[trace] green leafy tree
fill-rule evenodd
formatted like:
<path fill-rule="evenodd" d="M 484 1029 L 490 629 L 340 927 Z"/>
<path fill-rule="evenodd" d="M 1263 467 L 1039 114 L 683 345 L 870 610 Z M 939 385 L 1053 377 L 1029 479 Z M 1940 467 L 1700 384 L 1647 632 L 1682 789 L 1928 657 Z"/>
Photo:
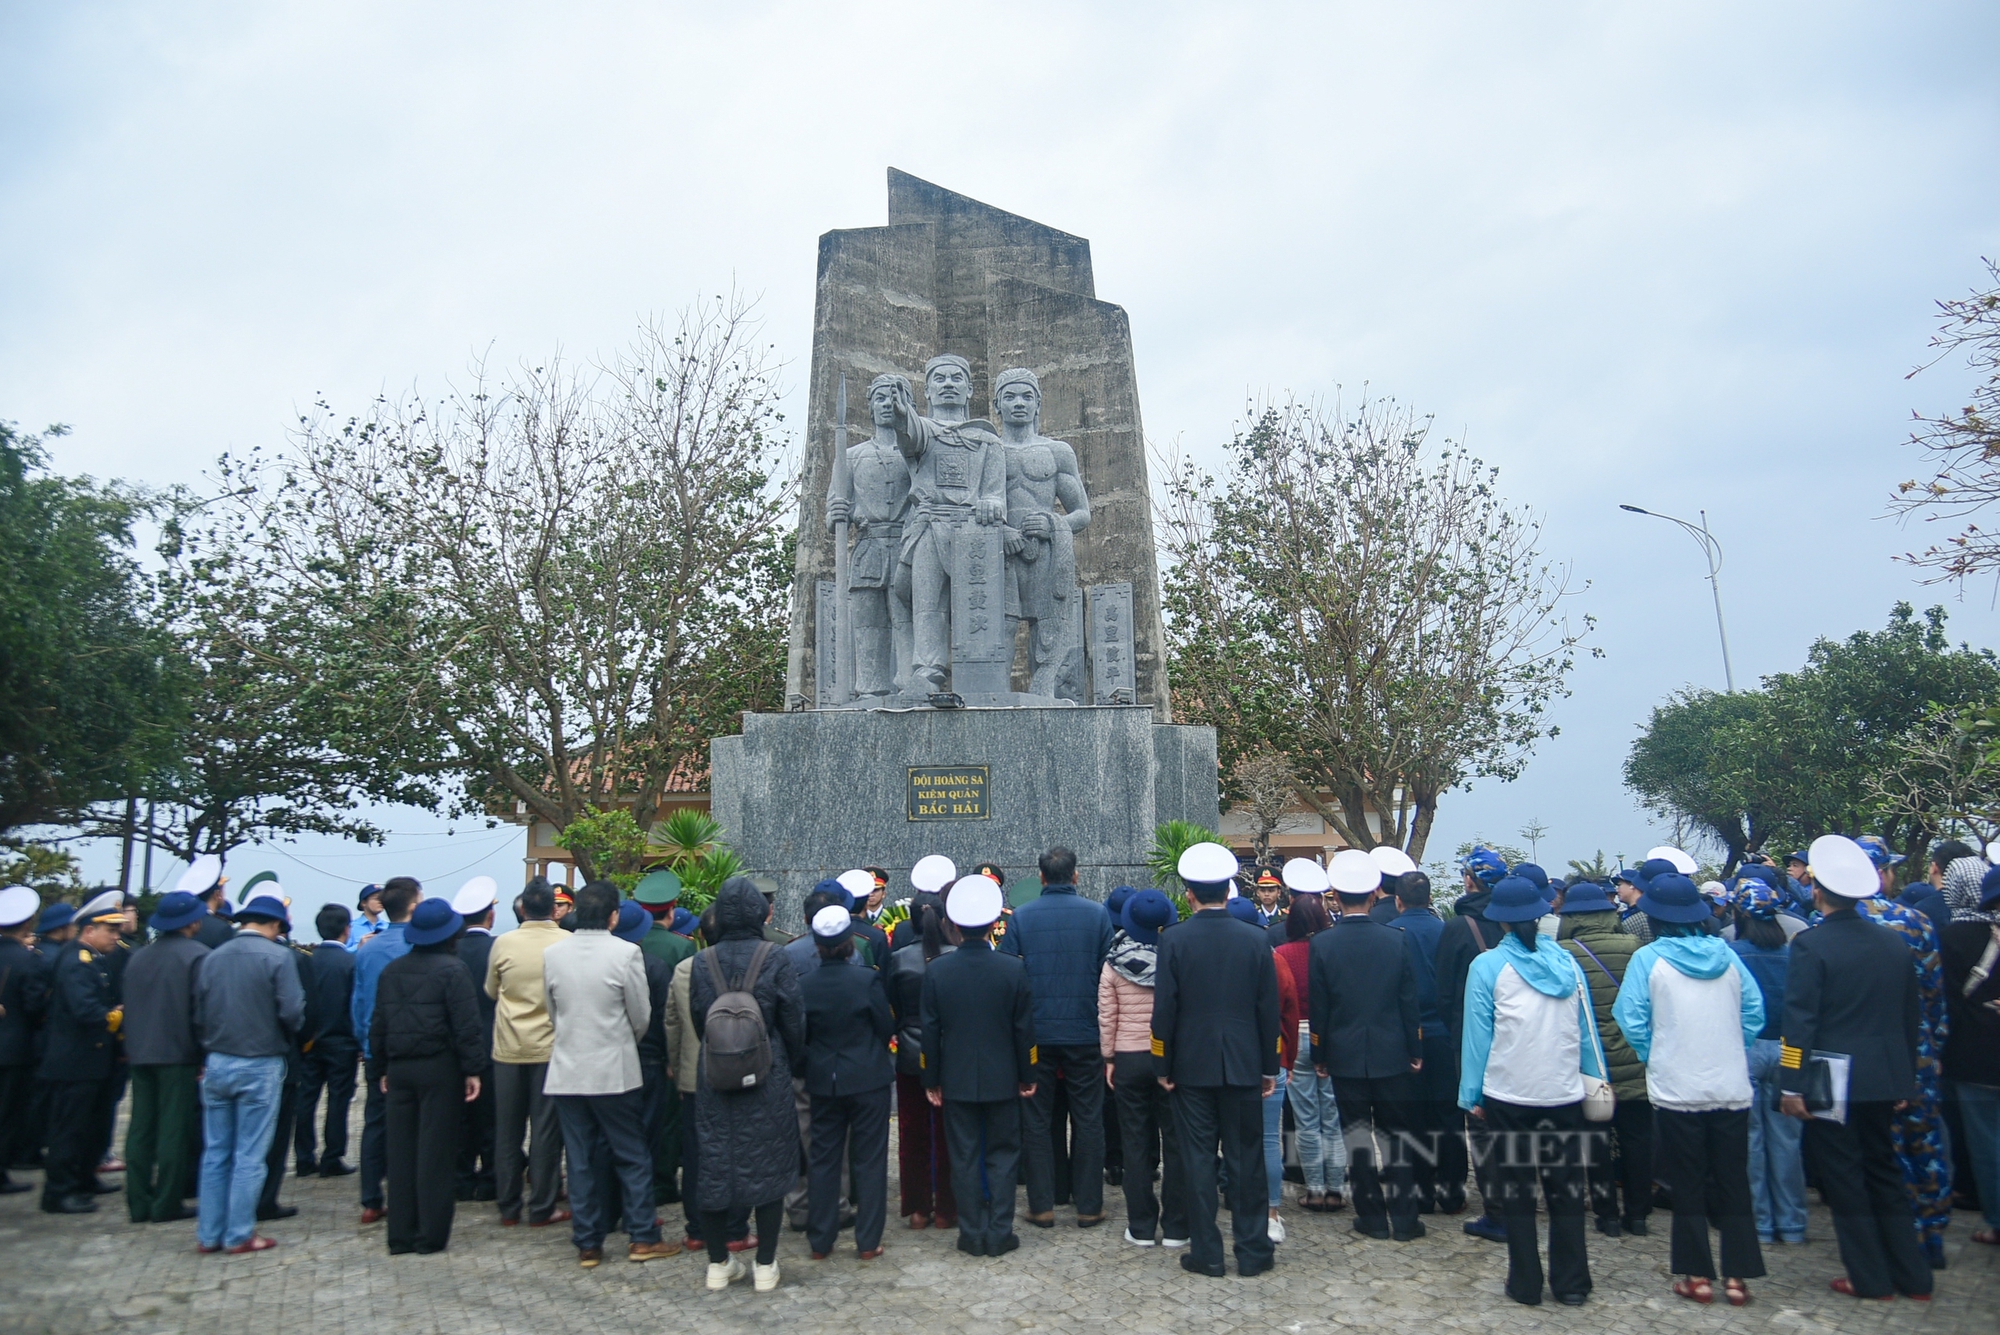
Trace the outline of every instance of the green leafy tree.
<path fill-rule="evenodd" d="M 68 851 L 45 843 L 25 841 L 12 851 L 0 855 L 0 885 L 26 885 L 40 894 L 45 905 L 57 901 L 81 904 L 87 891 L 77 858 Z"/>
<path fill-rule="evenodd" d="M 1186 918 L 1191 908 L 1185 884 L 1178 873 L 1179 858 L 1188 848 L 1203 842 L 1221 842 L 1221 835 L 1197 822 L 1170 820 L 1158 825 L 1145 862 L 1154 884 L 1170 897 L 1181 917 Z"/>
<path fill-rule="evenodd" d="M 312 606 L 288 598 L 258 548 L 235 529 L 228 504 L 177 493 L 162 500 L 161 566 L 152 583 L 151 610 L 162 633 L 174 645 L 164 669 L 181 707 L 168 749 L 147 772 L 143 791 L 155 804 L 155 819 L 140 835 L 185 861 L 208 852 L 225 858 L 241 846 L 315 832 L 378 844 L 383 833 L 361 813 L 365 802 L 435 805 L 435 792 L 404 766 L 412 741 L 398 735 L 394 720 L 367 706 L 343 655 L 318 652 L 329 642 Z M 98 808 L 80 826 L 86 835 L 109 838 L 123 833 L 128 813 L 122 805 Z"/>
<path fill-rule="evenodd" d="M 1546 710 L 1565 690 L 1582 634 L 1560 617 L 1568 579 L 1538 554 L 1539 524 L 1498 497 L 1494 472 L 1455 445 L 1431 448 L 1428 422 L 1385 402 L 1365 402 L 1350 419 L 1295 404 L 1265 410 L 1229 446 L 1225 481 L 1175 463 L 1159 532 L 1170 563 L 1163 585 L 1176 716 L 1216 727 L 1223 775 L 1234 776 L 1239 758 L 1267 751 L 1285 759 L 1301 797 L 1354 848 L 1391 843 L 1421 860 L 1441 795 L 1476 778 L 1514 779 L 1541 738 L 1555 734 Z"/>
<path fill-rule="evenodd" d="M 0 422 L 0 838 L 10 842 L 22 826 L 74 824 L 91 804 L 131 793 L 164 751 L 177 708 L 162 666 L 168 647 L 149 616 L 144 578 L 132 554 L 134 524 L 146 513 L 150 498 L 128 487 L 50 474 L 44 436 L 24 435 L 12 423 Z M 60 437 L 66 429 L 53 426 L 45 436 Z"/>
<path fill-rule="evenodd" d="M 1726 849 L 1725 872 L 1773 841 L 1801 847 L 1820 833 L 1875 833 L 1916 861 L 1950 816 L 1942 811 L 1885 800 L 1883 784 L 1906 756 L 1900 748 L 1941 709 L 1955 711 L 2000 698 L 2000 663 L 1991 651 L 1949 644 L 1942 606 L 1917 616 L 1909 604 L 1898 603 L 1884 629 L 1814 643 L 1802 670 L 1765 677 L 1759 689 L 1730 695 L 1687 690 L 1657 709 L 1626 759 L 1625 781 L 1650 809 L 1711 836 Z"/>
<path fill-rule="evenodd" d="M 642 877 L 647 847 L 646 836 L 628 809 L 601 810 L 593 806 L 557 834 L 555 843 L 572 854 L 585 880 L 608 879 L 628 896 Z"/>

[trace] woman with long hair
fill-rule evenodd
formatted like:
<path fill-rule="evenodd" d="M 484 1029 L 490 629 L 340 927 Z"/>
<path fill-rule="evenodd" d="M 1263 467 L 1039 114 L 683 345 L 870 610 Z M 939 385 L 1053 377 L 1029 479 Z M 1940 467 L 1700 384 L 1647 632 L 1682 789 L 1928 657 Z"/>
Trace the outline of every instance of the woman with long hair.
<path fill-rule="evenodd" d="M 1344 1209 L 1348 1154 L 1331 1078 L 1315 1074 L 1310 1058 L 1310 1037 L 1307 1022 L 1297 1037 L 1287 1095 L 1294 1118 L 1297 1150 L 1305 1181 L 1298 1203 L 1308 1212 L 1334 1212 Z M 1302 1002 L 1308 995 L 1311 937 L 1331 926 L 1331 916 L 1325 904 L 1325 874 L 1315 863 L 1296 858 L 1319 875 L 1288 865 L 1284 872 L 1292 881 L 1293 900 L 1284 922 L 1285 942 L 1274 951 L 1279 965 L 1290 973 Z M 1296 1056 L 1300 1053 L 1307 1054 L 1303 1063 Z"/>
<path fill-rule="evenodd" d="M 887 976 L 895 1028 L 900 1211 L 912 1229 L 956 1227 L 957 1209 L 952 1193 L 949 1157 L 944 1135 L 942 1110 L 928 1102 L 921 1082 L 923 1039 L 920 1022 L 920 1003 L 925 968 L 949 947 L 958 944 L 957 929 L 946 918 L 943 898 L 936 892 L 921 892 L 912 899 L 907 926 L 918 938 L 891 953 Z"/>
<path fill-rule="evenodd" d="M 1538 933 L 1548 902 L 1534 881 L 1510 875 L 1496 883 L 1483 913 L 1486 922 L 1503 926 L 1503 939 L 1472 962 L 1466 980 L 1458 1103 L 1491 1134 L 1493 1173 L 1509 1254 L 1507 1296 L 1525 1305 L 1541 1304 L 1545 1280 L 1536 1225 L 1536 1187 L 1546 1197 L 1549 1219 L 1547 1284 L 1564 1305 L 1582 1305 L 1592 1288 L 1585 1242 L 1587 1180 L 1583 1154 L 1587 1125 L 1583 1112 L 1586 1076 L 1604 1081 L 1606 1068 L 1585 983 L 1577 962 L 1557 941 Z"/>

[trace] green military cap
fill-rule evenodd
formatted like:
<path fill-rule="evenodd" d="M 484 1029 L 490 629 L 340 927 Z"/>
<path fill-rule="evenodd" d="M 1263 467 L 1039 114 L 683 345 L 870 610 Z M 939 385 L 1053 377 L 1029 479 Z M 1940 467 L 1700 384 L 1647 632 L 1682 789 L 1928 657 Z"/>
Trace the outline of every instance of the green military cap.
<path fill-rule="evenodd" d="M 1017 909 L 1041 897 L 1042 884 L 1038 875 L 1031 873 L 1018 878 L 1006 887 L 1006 900 L 1008 908 Z"/>
<path fill-rule="evenodd" d="M 677 902 L 682 890 L 682 882 L 672 870 L 662 868 L 651 872 L 641 879 L 632 893 L 632 899 L 642 905 L 663 905 Z"/>

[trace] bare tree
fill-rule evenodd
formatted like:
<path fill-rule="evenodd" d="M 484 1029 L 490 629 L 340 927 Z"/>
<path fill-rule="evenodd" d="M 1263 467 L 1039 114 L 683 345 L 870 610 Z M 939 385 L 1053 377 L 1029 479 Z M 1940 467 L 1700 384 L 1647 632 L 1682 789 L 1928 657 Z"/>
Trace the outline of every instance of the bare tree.
<path fill-rule="evenodd" d="M 2000 568 L 2000 535 L 1981 528 L 1971 517 L 2000 499 L 2000 264 L 1986 260 L 1992 286 L 1959 300 L 1938 302 L 1944 321 L 1929 345 L 1938 351 L 1928 366 L 1963 348 L 1971 369 L 1984 376 L 1964 408 L 1935 417 L 1917 416 L 1919 426 L 1909 441 L 1924 453 L 1933 472 L 1928 480 L 1910 479 L 1900 484 L 1891 505 L 1892 514 L 1921 517 L 1925 523 L 1965 520 L 1964 529 L 1920 552 L 1906 554 L 1900 560 L 1934 571 L 1925 583 L 1958 580 Z"/>
<path fill-rule="evenodd" d="M 626 353 L 591 371 L 553 360 L 498 376 L 476 367 L 471 386 L 437 401 L 380 401 L 366 418 L 339 420 L 324 405 L 304 420 L 275 487 L 250 493 L 269 568 L 295 598 L 311 602 L 324 629 L 318 652 L 342 660 L 370 714 L 403 719 L 407 766 L 455 782 L 460 803 L 492 809 L 515 806 L 562 829 L 594 807 L 629 805 L 642 830 L 650 826 L 673 779 L 705 772 L 707 742 L 746 708 L 778 708 L 782 695 L 787 573 L 783 541 L 794 478 L 777 408 L 776 367 L 745 302 L 722 299 L 686 310 L 675 325 L 647 324 Z"/>
<path fill-rule="evenodd" d="M 1296 783 L 1286 759 L 1273 751 L 1265 750 L 1239 758 L 1232 769 L 1232 791 L 1237 796 L 1232 809 L 1247 818 L 1251 826 L 1256 860 L 1261 864 L 1269 861 L 1270 837 L 1284 821 L 1296 799 Z"/>
<path fill-rule="evenodd" d="M 1296 403 L 1265 409 L 1229 447 L 1230 467 L 1225 484 L 1178 460 L 1166 460 L 1170 491 L 1157 527 L 1171 566 L 1165 585 L 1176 716 L 1217 726 L 1226 773 L 1240 756 L 1266 749 L 1284 758 L 1297 779 L 1297 793 L 1355 848 L 1392 843 L 1420 859 L 1441 794 L 1473 777 L 1515 778 L 1539 737 L 1553 734 L 1545 710 L 1564 690 L 1580 638 L 1559 615 L 1568 577 L 1538 555 L 1539 524 L 1502 503 L 1494 489 L 1495 472 L 1449 442 L 1439 451 L 1427 447 L 1429 424 L 1390 402 L 1364 402 L 1351 419 Z"/>

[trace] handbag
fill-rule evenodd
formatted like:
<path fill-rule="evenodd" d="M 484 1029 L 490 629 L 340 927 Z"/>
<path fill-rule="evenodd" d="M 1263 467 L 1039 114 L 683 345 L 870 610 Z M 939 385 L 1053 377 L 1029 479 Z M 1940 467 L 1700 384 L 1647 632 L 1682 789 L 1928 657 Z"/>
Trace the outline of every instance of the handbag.
<path fill-rule="evenodd" d="M 1612 1087 L 1607 1080 L 1583 1072 L 1584 1097 L 1582 1103 L 1583 1116 L 1588 1123 L 1604 1123 L 1612 1119 L 1616 1106 L 1616 1098 Z M 1598 1059 L 1600 1070 L 1609 1070 L 1593 1014 L 1586 1027 Z M 1581 968 L 1572 957 L 1572 963 L 1580 993 L 1580 1003 L 1589 1014 L 1589 990 Z"/>

